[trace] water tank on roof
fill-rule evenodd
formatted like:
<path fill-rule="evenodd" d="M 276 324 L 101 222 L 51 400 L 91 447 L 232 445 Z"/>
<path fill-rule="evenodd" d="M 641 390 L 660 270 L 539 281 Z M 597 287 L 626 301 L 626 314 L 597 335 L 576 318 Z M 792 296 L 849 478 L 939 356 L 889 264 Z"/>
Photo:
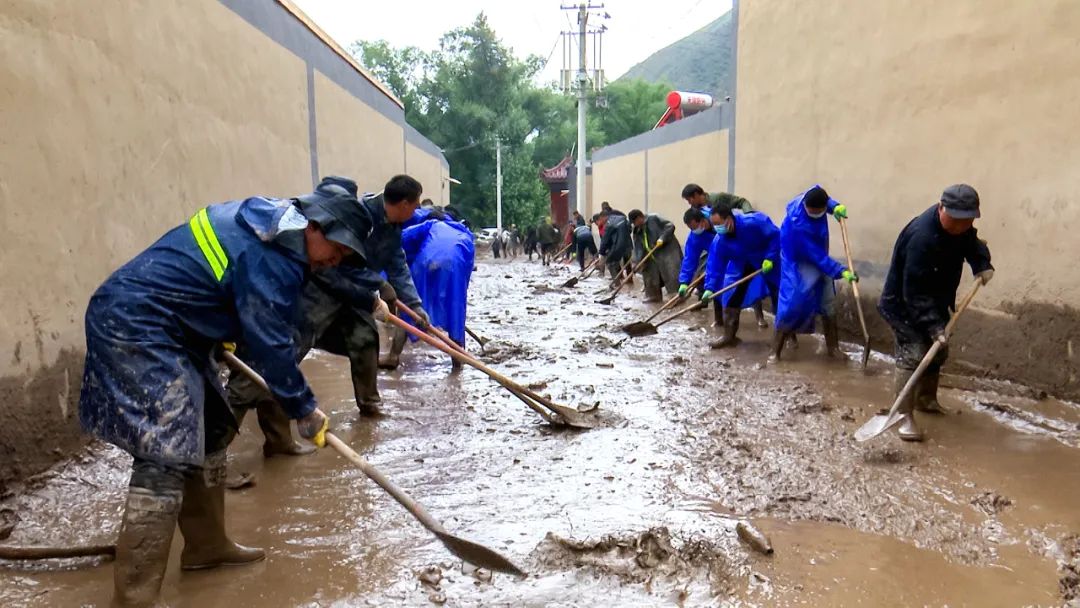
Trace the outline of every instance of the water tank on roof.
<path fill-rule="evenodd" d="M 670 91 L 667 96 L 667 105 L 671 110 L 680 112 L 684 115 L 687 115 L 702 111 L 713 106 L 714 101 L 712 96 L 707 94 L 690 92 L 676 91 Z"/>

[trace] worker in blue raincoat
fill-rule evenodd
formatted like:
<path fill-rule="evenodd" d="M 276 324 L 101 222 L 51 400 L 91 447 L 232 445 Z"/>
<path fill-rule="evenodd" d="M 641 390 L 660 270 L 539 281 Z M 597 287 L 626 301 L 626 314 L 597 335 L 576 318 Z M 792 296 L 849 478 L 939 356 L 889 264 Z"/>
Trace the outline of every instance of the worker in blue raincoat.
<path fill-rule="evenodd" d="M 763 273 L 722 294 L 714 304 L 715 309 L 722 311 L 723 336 L 709 345 L 714 349 L 734 346 L 740 341 L 737 337 L 740 321 L 741 310 L 759 303 L 766 297 L 770 297 L 775 310 L 779 289 L 779 277 L 774 268 L 780 261 L 780 231 L 766 214 L 757 212 L 741 214 L 723 205 L 713 206 L 710 218 L 715 234 L 708 256 L 702 301 L 713 299 L 713 294 L 723 288 L 733 284 L 760 269 Z"/>
<path fill-rule="evenodd" d="M 691 283 L 703 273 L 711 244 L 715 234 L 709 216 L 711 209 L 707 212 L 697 207 L 690 207 L 684 214 L 684 222 L 690 232 L 684 246 L 684 253 L 678 278 L 679 284 L 678 295 L 684 298 L 688 296 Z M 704 291 L 704 287 L 698 287 L 699 293 Z"/>
<path fill-rule="evenodd" d="M 117 601 L 127 605 L 150 605 L 156 599 L 166 567 L 171 540 L 177 523 L 186 542 L 180 561 L 185 570 L 261 561 L 265 552 L 233 543 L 224 532 L 224 452 L 238 424 L 227 404 L 213 352 L 224 342 L 243 342 L 250 364 L 269 381 L 274 396 L 305 437 L 321 441 L 328 424 L 298 366 L 293 338 L 303 286 L 313 270 L 334 266 L 347 259 L 362 263 L 365 251 L 361 241 L 369 226 L 354 197 L 340 192 L 285 199 L 254 198 L 207 206 L 112 274 L 93 294 L 86 312 L 86 358 L 79 407 L 80 422 L 88 432 L 131 453 L 134 460 L 125 510 L 117 542 L 114 576 Z"/>
<path fill-rule="evenodd" d="M 838 330 L 834 307 L 835 289 L 832 281 L 840 279 L 855 282 L 859 279 L 854 272 L 829 256 L 829 234 L 827 213 L 838 219 L 847 217 L 847 209 L 829 196 L 820 185 L 816 185 L 789 202 L 785 218 L 781 227 L 781 263 L 780 292 L 776 318 L 773 356 L 778 359 L 785 342 L 798 333 L 814 333 L 816 316 L 821 316 L 827 355 L 833 357 L 840 356 Z"/>
<path fill-rule="evenodd" d="M 464 347 L 466 338 L 465 326 L 466 322 L 467 292 L 475 262 L 474 235 L 468 228 L 448 217 L 430 215 L 404 229 L 402 236 L 402 246 L 416 288 L 422 300 L 426 303 L 431 325 L 444 329 L 455 342 Z M 404 346 L 404 340 L 393 342 L 389 356 L 398 359 Z M 455 359 L 454 366 L 460 365 Z"/>
<path fill-rule="evenodd" d="M 354 304 L 377 293 L 390 305 L 398 298 L 422 317 L 421 327 L 426 326 L 427 315 L 413 283 L 401 246 L 401 228 L 417 211 L 423 186 L 409 175 L 396 175 L 389 180 L 378 195 L 365 194 L 357 205 L 371 227 L 361 238 L 366 254 L 364 268 L 343 267 L 316 272 L 304 290 L 301 317 L 297 338 L 300 345 L 297 354 L 301 359 L 312 347 L 349 358 L 355 400 L 361 415 L 376 416 L 380 414 L 381 398 L 377 386 L 379 355 L 379 337 L 377 327 L 369 306 Z M 256 406 L 259 412 L 272 411 L 271 396 L 244 377 L 236 376 L 229 381 L 229 398 L 234 407 L 248 409 Z M 318 187 L 341 187 L 354 195 L 358 190 L 356 183 L 349 178 L 326 177 Z M 288 428 L 279 428 L 278 434 L 288 434 Z M 302 449 L 286 453 L 303 453 Z M 272 453 L 264 445 L 264 453 Z"/>

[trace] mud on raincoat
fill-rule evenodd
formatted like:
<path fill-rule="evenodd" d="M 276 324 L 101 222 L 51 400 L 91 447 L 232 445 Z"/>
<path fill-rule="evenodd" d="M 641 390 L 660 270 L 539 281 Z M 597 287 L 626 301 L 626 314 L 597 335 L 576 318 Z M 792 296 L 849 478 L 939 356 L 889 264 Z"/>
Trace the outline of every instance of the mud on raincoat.
<path fill-rule="evenodd" d="M 452 339 L 460 344 L 465 344 L 466 306 L 468 288 L 475 261 L 475 250 L 472 232 L 459 222 L 430 219 L 404 229 L 402 237 L 402 245 L 416 289 L 424 302 L 431 324 L 446 330 Z"/>
<path fill-rule="evenodd" d="M 806 211 L 802 201 L 806 191 L 788 203 L 785 218 L 781 227 L 781 263 L 780 292 L 776 322 L 776 329 L 787 332 L 813 333 L 816 316 L 829 312 L 822 309 L 822 297 L 826 289 L 835 290 L 833 281 L 840 278 L 845 266 L 828 256 L 829 244 L 828 218 L 839 203 L 830 197 L 827 203 L 825 216 L 817 219 L 811 218 Z"/>
<path fill-rule="evenodd" d="M 302 232 L 309 222 L 291 200 L 252 198 L 209 206 L 189 223 L 175 228 L 113 274 L 93 294 L 85 314 L 87 351 L 79 407 L 80 422 L 87 431 L 139 457 L 173 465 L 198 465 L 204 461 L 204 405 L 214 399 L 223 407 L 225 400 L 212 351 L 222 342 L 243 342 L 251 367 L 270 380 L 274 396 L 292 419 L 305 416 L 315 409 L 316 401 L 296 362 L 293 335 L 298 320 L 299 300 L 309 270 Z M 219 257 L 213 268 L 196 240 L 196 229 Z M 207 237 L 204 221 L 212 226 L 218 245 Z"/>
<path fill-rule="evenodd" d="M 754 212 L 743 214 L 733 214 L 734 232 L 723 235 L 715 234 L 709 251 L 704 284 L 706 290 L 715 292 L 743 278 L 748 273 L 760 269 L 763 261 L 768 259 L 778 266 L 780 261 L 780 231 L 765 213 Z M 780 273 L 774 268 L 771 272 L 760 275 L 748 282 L 740 307 L 746 308 L 767 297 L 778 292 L 780 285 Z M 730 299 L 741 289 L 737 288 L 722 294 L 721 300 L 724 307 L 729 307 Z"/>

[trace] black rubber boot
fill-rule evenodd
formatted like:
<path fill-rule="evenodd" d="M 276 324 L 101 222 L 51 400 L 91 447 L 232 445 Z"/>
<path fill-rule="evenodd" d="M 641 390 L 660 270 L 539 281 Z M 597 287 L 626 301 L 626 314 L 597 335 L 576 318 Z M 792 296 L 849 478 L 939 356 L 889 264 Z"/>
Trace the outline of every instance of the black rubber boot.
<path fill-rule="evenodd" d="M 939 385 L 940 371 L 934 372 L 926 371 L 920 379 L 918 384 L 915 388 L 916 393 L 915 406 L 918 411 L 935 414 L 944 414 L 948 412 L 939 404 L 937 397 L 937 393 Z"/>
<path fill-rule="evenodd" d="M 277 403 L 273 401 L 260 401 L 256 407 L 257 418 L 259 426 L 265 437 L 263 448 L 264 458 L 279 454 L 283 455 L 296 456 L 310 454 L 316 450 L 312 444 L 300 443 L 293 438 L 290 421 L 288 417 Z"/>
<path fill-rule="evenodd" d="M 243 565 L 262 561 L 266 555 L 262 549 L 239 545 L 228 538 L 225 529 L 224 466 L 214 465 L 187 477 L 184 484 L 184 496 L 179 518 L 179 526 L 185 542 L 181 558 L 181 569 L 186 570 L 198 570 L 224 566 Z"/>
<path fill-rule="evenodd" d="M 839 346 L 839 337 L 838 324 L 834 316 L 822 316 L 822 326 L 826 351 L 826 355 L 830 358 L 843 359 L 844 355 Z"/>
<path fill-rule="evenodd" d="M 914 416 L 914 408 L 917 396 L 918 386 L 916 386 L 900 405 L 898 412 L 904 416 L 898 427 L 898 434 L 902 440 L 916 442 L 923 441 L 924 435 L 917 425 Z M 894 395 L 898 397 L 901 391 L 913 374 L 913 370 L 901 369 L 897 368 L 894 379 Z"/>
<path fill-rule="evenodd" d="M 129 490 L 120 531 L 117 541 L 114 565 L 114 589 L 116 603 L 122 606 L 141 607 L 153 605 L 157 600 L 167 565 L 170 547 L 176 525 L 181 503 L 180 493 L 158 492 L 144 488 L 133 486 Z"/>
<path fill-rule="evenodd" d="M 753 306 L 756 321 L 759 329 L 767 329 L 769 325 L 764 315 L 763 306 L 762 302 L 758 300 Z"/>
<path fill-rule="evenodd" d="M 723 317 L 723 334 L 720 339 L 711 343 L 709 348 L 716 349 L 728 348 L 736 346 L 740 341 L 737 335 L 740 322 L 741 309 L 735 308 L 724 308 L 722 313 Z"/>
<path fill-rule="evenodd" d="M 404 330 L 396 326 L 385 326 L 390 338 L 390 345 L 387 353 L 379 357 L 378 362 L 378 368 L 389 370 L 396 370 L 400 363 L 400 358 L 407 340 L 407 336 Z"/>
<path fill-rule="evenodd" d="M 350 355 L 350 363 L 355 399 L 361 415 L 371 417 L 377 417 L 382 415 L 381 406 L 381 396 L 378 391 L 377 380 L 379 358 L 377 343 L 371 347 L 365 348 L 354 356 Z"/>

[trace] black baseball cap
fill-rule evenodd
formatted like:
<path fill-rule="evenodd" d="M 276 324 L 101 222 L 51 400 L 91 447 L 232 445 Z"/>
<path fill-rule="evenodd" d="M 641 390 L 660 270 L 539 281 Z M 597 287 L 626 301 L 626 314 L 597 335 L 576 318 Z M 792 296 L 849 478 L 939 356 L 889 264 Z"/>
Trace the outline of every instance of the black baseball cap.
<path fill-rule="evenodd" d="M 966 184 L 956 184 L 944 189 L 941 198 L 941 202 L 950 217 L 958 219 L 971 219 L 981 217 L 979 195 L 974 188 Z"/>

